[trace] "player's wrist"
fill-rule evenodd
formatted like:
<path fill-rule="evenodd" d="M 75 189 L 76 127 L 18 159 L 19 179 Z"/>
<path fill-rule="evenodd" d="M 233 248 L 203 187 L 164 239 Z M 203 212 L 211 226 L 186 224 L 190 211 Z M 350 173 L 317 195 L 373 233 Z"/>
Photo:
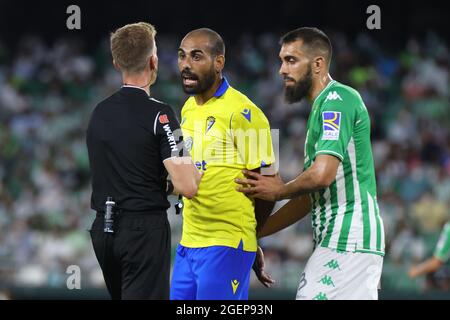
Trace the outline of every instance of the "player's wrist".
<path fill-rule="evenodd" d="M 301 186 L 297 180 L 297 178 L 286 183 L 284 183 L 280 189 L 278 201 L 280 200 L 291 199 L 298 197 L 309 192 L 310 191 L 307 191 Z"/>
<path fill-rule="evenodd" d="M 283 183 L 282 183 L 275 194 L 275 201 L 278 201 L 289 198 L 289 187 L 287 184 Z"/>

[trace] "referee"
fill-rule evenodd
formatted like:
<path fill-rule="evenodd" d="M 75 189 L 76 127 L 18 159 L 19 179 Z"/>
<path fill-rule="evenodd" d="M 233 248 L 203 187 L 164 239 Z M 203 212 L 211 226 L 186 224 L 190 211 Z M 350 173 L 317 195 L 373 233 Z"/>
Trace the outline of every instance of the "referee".
<path fill-rule="evenodd" d="M 87 143 L 92 179 L 92 189 L 91 206 L 97 213 L 90 232 L 95 253 L 103 273 L 107 288 L 113 299 L 169 299 L 170 255 L 171 244 L 170 229 L 166 211 L 170 206 L 166 196 L 170 193 L 177 193 L 189 198 L 195 196 L 201 176 L 189 157 L 181 157 L 182 143 L 180 126 L 173 111 L 169 106 L 150 97 L 150 87 L 155 81 L 157 76 L 158 62 L 154 26 L 141 22 L 124 26 L 111 34 L 111 49 L 114 67 L 122 73 L 123 85 L 121 89 L 98 104 L 92 114 L 87 131 Z M 166 181 L 169 172 L 172 181 Z"/>

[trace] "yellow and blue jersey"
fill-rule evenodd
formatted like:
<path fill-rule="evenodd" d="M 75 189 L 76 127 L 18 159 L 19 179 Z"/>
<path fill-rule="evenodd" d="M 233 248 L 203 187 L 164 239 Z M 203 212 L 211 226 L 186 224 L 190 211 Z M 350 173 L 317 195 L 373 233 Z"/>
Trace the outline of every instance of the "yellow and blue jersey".
<path fill-rule="evenodd" d="M 200 183 L 197 196 L 192 199 L 184 199 L 182 245 L 189 248 L 199 248 L 213 246 L 224 246 L 237 248 L 242 240 L 244 251 L 255 252 L 257 247 L 256 234 L 256 225 L 254 200 L 242 193 L 236 190 L 235 178 L 243 178 L 242 169 L 252 170 L 275 163 L 269 123 L 263 112 L 246 96 L 230 86 L 225 77 L 215 95 L 203 105 L 198 105 L 194 97 L 189 98 L 182 109 L 181 122 L 185 145 L 198 169 L 205 172 Z"/>

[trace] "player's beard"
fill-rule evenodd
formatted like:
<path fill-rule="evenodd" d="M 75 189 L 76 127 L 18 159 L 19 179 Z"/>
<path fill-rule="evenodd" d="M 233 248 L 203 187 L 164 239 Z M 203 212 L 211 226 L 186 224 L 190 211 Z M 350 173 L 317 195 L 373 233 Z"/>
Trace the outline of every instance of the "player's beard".
<path fill-rule="evenodd" d="M 190 72 L 192 71 L 184 69 L 181 73 L 181 77 L 183 89 L 185 93 L 190 94 L 200 94 L 205 92 L 210 89 L 213 85 L 215 81 L 216 73 L 215 75 L 214 65 L 211 65 L 211 69 L 205 74 L 201 78 L 197 74 Z M 197 81 L 197 84 L 194 86 L 187 86 L 183 83 L 183 79 L 184 75 L 190 77 Z"/>
<path fill-rule="evenodd" d="M 312 86 L 312 71 L 311 66 L 308 66 L 308 69 L 304 77 L 296 81 L 294 79 L 290 78 L 296 82 L 293 86 L 285 86 L 285 101 L 290 104 L 301 101 L 305 97 L 308 95 Z"/>

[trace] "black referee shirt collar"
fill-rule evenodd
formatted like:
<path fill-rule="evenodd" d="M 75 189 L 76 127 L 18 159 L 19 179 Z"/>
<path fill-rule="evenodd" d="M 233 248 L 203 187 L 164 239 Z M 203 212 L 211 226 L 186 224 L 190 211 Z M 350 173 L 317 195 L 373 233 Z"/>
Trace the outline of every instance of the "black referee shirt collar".
<path fill-rule="evenodd" d="M 148 95 L 146 90 L 140 87 L 131 85 L 124 85 L 123 84 L 122 89 L 132 89 L 133 91 L 136 90 L 140 90 L 144 92 L 148 97 L 150 95 Z"/>

